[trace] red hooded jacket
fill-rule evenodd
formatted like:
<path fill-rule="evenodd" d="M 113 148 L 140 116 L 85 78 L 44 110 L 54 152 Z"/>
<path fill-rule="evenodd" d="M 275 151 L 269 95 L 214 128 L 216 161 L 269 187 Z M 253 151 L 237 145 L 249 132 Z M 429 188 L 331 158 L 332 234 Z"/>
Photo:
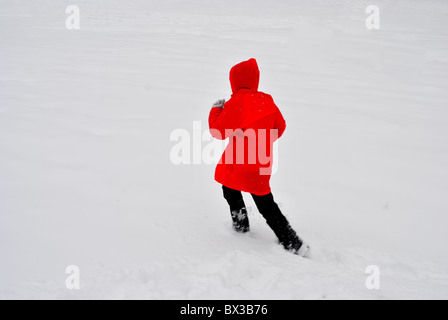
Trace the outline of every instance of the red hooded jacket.
<path fill-rule="evenodd" d="M 274 142 L 283 135 L 286 125 L 284 118 L 270 95 L 258 91 L 260 73 L 255 59 L 251 59 L 233 67 L 230 72 L 230 79 L 233 95 L 223 108 L 212 108 L 209 118 L 210 133 L 216 138 L 222 140 L 229 138 L 229 143 L 216 169 L 215 177 L 216 181 L 229 188 L 251 193 L 257 195 L 266 195 L 271 192 L 270 179 L 272 171 L 273 157 L 272 151 Z"/>

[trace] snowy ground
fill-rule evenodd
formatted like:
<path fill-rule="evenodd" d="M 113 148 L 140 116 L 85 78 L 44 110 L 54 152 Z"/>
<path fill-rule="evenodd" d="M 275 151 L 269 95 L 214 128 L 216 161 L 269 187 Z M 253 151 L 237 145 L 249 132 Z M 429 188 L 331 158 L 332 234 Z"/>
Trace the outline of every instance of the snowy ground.
<path fill-rule="evenodd" d="M 208 0 L 132 1 L 22 1 L 2 0 L 0 11 L 0 299 L 21 298 L 274 299 L 408 299 L 448 298 L 448 107 L 448 2 L 443 0 L 351 1 Z M 293 225 L 314 249 L 313 259 L 305 260 L 283 251 L 247 196 L 247 203 L 251 206 L 252 234 L 235 236 L 230 227 L 228 209 L 213 178 L 214 165 L 172 165 L 170 133 L 177 128 L 192 130 L 194 120 L 202 121 L 204 131 L 210 105 L 217 99 L 229 97 L 228 71 L 233 64 L 251 57 L 258 58 L 262 74 L 261 90 L 271 93 L 284 114 L 289 128 L 280 144 L 279 171 L 273 178 L 273 192 Z M 68 291 L 65 286 L 65 267 L 76 264 L 81 269 L 81 291 Z M 366 6 L 373 3 L 381 8 L 381 31 L 365 29 Z M 81 8 L 81 29 L 70 31 L 65 28 L 66 6 L 74 3 Z M 366 290 L 367 266 L 379 266 L 381 273 L 381 290 Z"/>

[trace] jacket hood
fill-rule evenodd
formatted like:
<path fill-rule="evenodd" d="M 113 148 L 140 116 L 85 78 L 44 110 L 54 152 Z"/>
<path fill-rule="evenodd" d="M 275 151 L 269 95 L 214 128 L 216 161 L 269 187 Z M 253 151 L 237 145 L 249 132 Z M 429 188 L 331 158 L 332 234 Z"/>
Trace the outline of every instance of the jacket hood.
<path fill-rule="evenodd" d="M 256 59 L 252 59 L 240 63 L 236 65 L 231 69 L 230 74 L 230 81 L 232 89 L 233 95 L 240 89 L 245 88 L 253 90 L 258 91 L 259 81 L 260 77 L 260 73 Z"/>

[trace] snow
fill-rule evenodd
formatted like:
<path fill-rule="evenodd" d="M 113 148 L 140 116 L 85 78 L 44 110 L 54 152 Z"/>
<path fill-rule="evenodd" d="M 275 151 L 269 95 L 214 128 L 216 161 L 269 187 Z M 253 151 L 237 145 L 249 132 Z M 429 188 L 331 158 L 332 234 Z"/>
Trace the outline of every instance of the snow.
<path fill-rule="evenodd" d="M 0 299 L 380 299 L 448 299 L 448 170 L 448 19 L 448 2 L 440 0 L 373 1 L 381 10 L 381 30 L 366 30 L 366 8 L 372 2 L 343 0 L 297 1 L 214 1 L 210 0 L 130 1 L 107 0 L 85 1 L 2 1 L 0 16 Z M 261 90 L 272 94 L 287 120 L 288 129 L 279 146 L 279 169 L 272 181 L 274 195 L 293 226 L 313 248 L 313 259 L 304 259 L 283 251 L 247 196 L 252 228 L 249 235 L 235 235 L 231 229 L 230 216 L 219 186 L 213 181 L 214 165 L 172 165 L 170 133 L 177 129 L 193 130 L 193 121 L 202 121 L 202 130 L 206 130 L 209 107 L 218 99 L 230 98 L 229 67 L 251 57 L 257 58 L 261 69 Z M 75 3 L 81 11 L 81 30 L 67 30 L 65 8 Z M 81 290 L 68 290 L 65 285 L 67 265 L 79 265 Z M 373 265 L 381 270 L 381 290 L 366 289 L 366 269 Z"/>

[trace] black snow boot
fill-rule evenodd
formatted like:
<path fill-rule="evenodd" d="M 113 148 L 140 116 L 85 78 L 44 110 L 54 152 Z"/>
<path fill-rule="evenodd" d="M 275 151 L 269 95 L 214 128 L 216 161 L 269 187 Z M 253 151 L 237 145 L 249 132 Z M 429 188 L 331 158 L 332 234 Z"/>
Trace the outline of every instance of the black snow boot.
<path fill-rule="evenodd" d="M 250 231 L 249 220 L 246 208 L 243 197 L 241 191 L 234 190 L 223 186 L 224 197 L 227 201 L 230 207 L 231 215 L 233 223 L 233 229 L 238 232 L 242 233 L 246 233 Z"/>
<path fill-rule="evenodd" d="M 266 220 L 267 223 L 274 232 L 285 249 L 295 254 L 305 257 L 309 255 L 310 248 L 301 240 L 291 226 L 286 218 L 282 213 L 276 202 L 275 202 L 272 193 L 265 196 L 260 196 L 252 195 L 260 212 Z"/>
<path fill-rule="evenodd" d="M 280 232 L 279 239 L 280 243 L 283 245 L 286 250 L 303 257 L 308 257 L 310 253 L 310 249 L 308 245 L 304 243 L 290 225 L 288 224 L 282 232 Z"/>
<path fill-rule="evenodd" d="M 249 221 L 247 212 L 246 208 L 244 208 L 237 211 L 232 211 L 231 214 L 233 222 L 233 228 L 236 232 L 245 233 L 249 232 L 250 230 Z"/>

